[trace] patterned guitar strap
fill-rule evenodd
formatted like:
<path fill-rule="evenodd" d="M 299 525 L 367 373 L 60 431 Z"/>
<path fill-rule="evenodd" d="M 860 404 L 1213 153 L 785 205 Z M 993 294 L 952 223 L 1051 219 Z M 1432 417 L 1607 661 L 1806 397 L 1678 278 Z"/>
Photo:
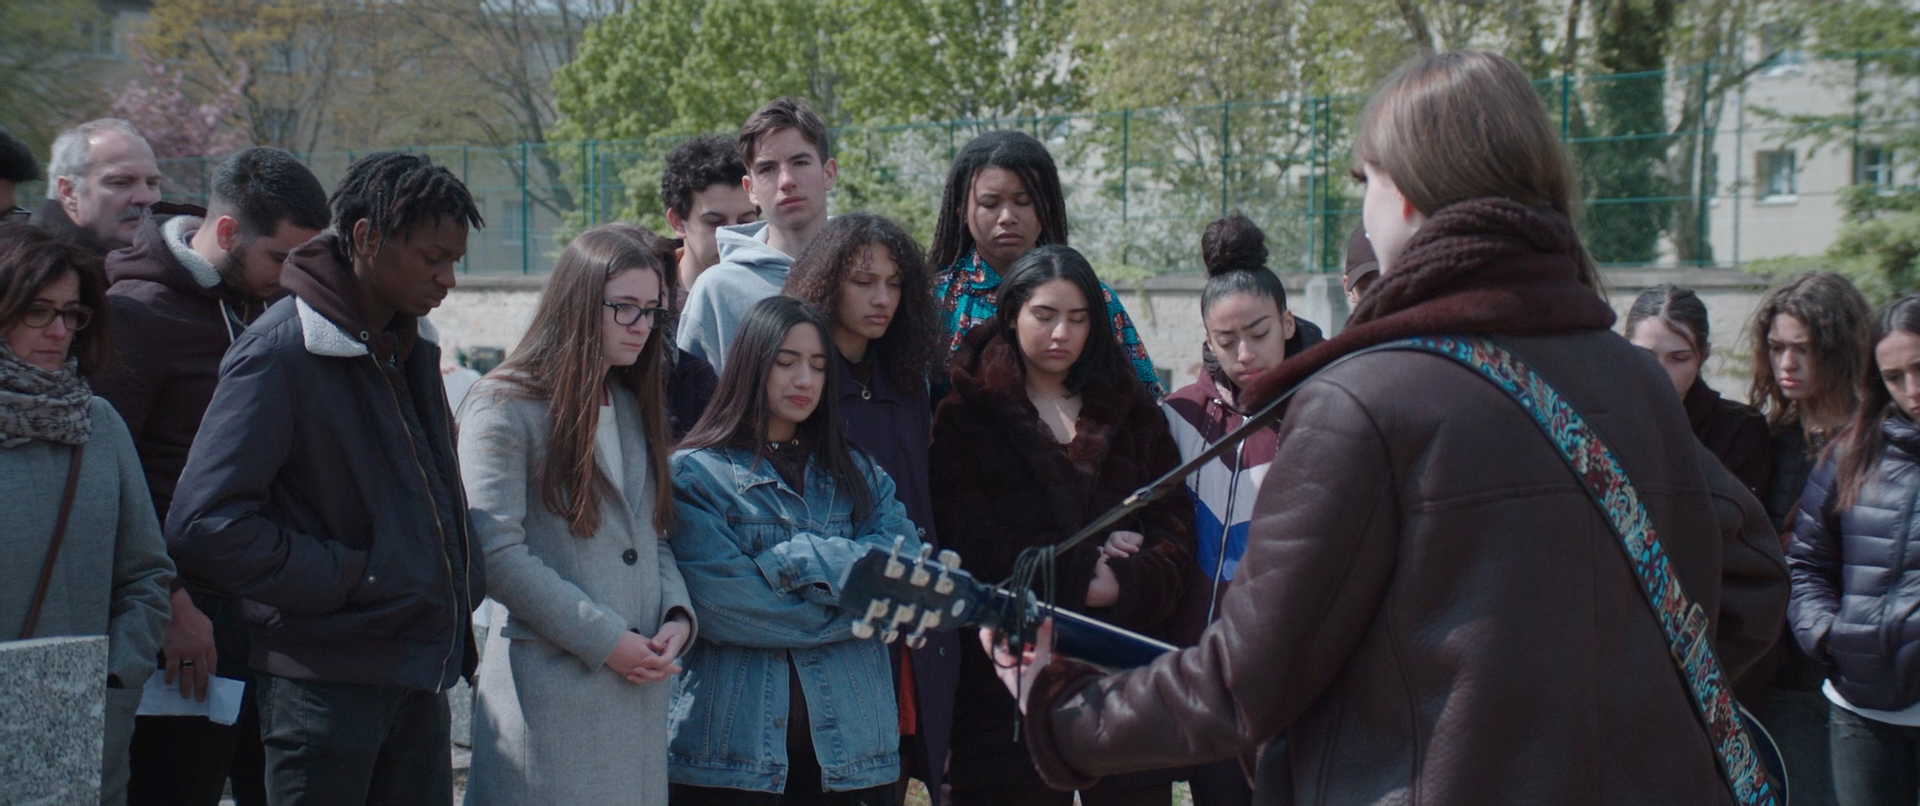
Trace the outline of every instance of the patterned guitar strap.
<path fill-rule="evenodd" d="M 1502 390 L 1528 413 L 1582 482 L 1616 534 L 1669 645 L 1670 654 L 1687 685 L 1697 713 L 1705 723 L 1723 773 L 1738 803 L 1744 806 L 1780 806 L 1783 794 L 1758 760 L 1752 739 L 1741 722 L 1710 640 L 1709 621 L 1702 609 L 1684 593 L 1636 492 L 1617 460 L 1585 420 L 1522 360 L 1497 343 L 1482 337 L 1441 336 L 1411 338 L 1379 346 L 1383 350 L 1414 350 L 1447 357 L 1470 368 Z"/>

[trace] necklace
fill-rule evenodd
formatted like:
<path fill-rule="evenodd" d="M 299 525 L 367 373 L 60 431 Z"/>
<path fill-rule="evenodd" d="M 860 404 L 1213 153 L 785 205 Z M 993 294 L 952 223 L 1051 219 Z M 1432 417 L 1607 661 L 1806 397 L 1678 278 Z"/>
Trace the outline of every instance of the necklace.
<path fill-rule="evenodd" d="M 871 400 L 871 390 L 867 384 L 854 377 L 849 373 L 848 377 L 859 387 L 859 394 L 862 400 Z"/>

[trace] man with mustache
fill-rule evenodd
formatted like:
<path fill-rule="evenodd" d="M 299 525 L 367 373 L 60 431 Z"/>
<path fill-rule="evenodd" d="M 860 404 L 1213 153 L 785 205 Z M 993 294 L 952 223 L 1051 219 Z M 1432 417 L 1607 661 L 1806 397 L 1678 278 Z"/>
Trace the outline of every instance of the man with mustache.
<path fill-rule="evenodd" d="M 161 174 L 153 150 L 131 122 L 114 118 L 101 118 L 81 124 L 61 133 L 55 140 L 48 169 L 49 180 L 47 201 L 33 217 L 32 222 L 69 241 L 104 256 L 108 251 L 130 246 L 143 218 L 160 199 Z"/>
<path fill-rule="evenodd" d="M 768 103 L 746 120 L 739 137 L 740 155 L 748 171 L 742 183 L 764 220 L 750 224 L 722 227 L 716 237 L 720 262 L 697 277 L 682 310 L 676 338 L 682 349 L 711 363 L 716 372 L 723 371 L 726 352 L 746 311 L 759 300 L 779 294 L 792 263 L 827 221 L 827 197 L 837 177 L 837 163 L 831 158 L 826 123 L 804 101 L 784 97 Z"/>
<path fill-rule="evenodd" d="M 174 216 L 162 224 L 149 217 L 129 247 L 113 251 L 107 259 L 113 339 L 120 361 L 91 380 L 95 392 L 114 404 L 132 432 L 159 519 L 164 521 L 195 436 L 214 393 L 221 360 L 231 345 L 280 293 L 281 266 L 290 252 L 329 226 L 327 195 L 319 180 L 289 152 L 272 148 L 251 148 L 227 157 L 214 171 L 208 210 Z M 217 805 L 230 774 L 235 779 L 234 796 L 240 805 L 264 804 L 257 712 L 245 706 L 239 723 L 229 727 L 189 717 L 140 717 L 133 736 L 131 795 L 134 802 Z M 178 580 L 172 593 L 172 612 L 162 647 L 167 680 L 178 685 L 183 696 L 205 699 L 211 674 L 247 681 L 249 648 L 234 600 L 208 588 Z"/>

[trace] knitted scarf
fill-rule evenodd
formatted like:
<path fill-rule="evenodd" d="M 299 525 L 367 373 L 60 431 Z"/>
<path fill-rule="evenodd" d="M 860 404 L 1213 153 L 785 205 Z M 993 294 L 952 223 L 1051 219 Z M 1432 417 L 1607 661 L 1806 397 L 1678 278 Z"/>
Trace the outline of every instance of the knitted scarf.
<path fill-rule="evenodd" d="M 75 446 L 86 443 L 91 433 L 91 391 L 78 372 L 77 359 L 71 357 L 55 372 L 45 371 L 16 357 L 4 340 L 0 340 L 0 448 L 14 448 L 34 439 Z"/>
<path fill-rule="evenodd" d="M 1242 406 L 1253 411 L 1339 357 L 1381 343 L 1421 335 L 1493 333 L 1526 334 L 1610 328 L 1616 315 L 1598 291 L 1579 282 L 1577 235 L 1570 221 L 1558 212 L 1497 198 L 1467 200 L 1440 209 L 1413 235 L 1387 273 L 1368 291 L 1340 335 L 1287 360 L 1248 386 Z"/>

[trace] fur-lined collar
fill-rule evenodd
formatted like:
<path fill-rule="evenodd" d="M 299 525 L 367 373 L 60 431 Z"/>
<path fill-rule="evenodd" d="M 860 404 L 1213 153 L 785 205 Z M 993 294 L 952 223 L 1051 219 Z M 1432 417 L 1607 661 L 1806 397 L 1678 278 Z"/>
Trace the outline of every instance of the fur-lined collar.
<path fill-rule="evenodd" d="M 196 216 L 180 215 L 169 219 L 161 228 L 164 242 L 173 256 L 192 276 L 194 280 L 201 288 L 210 289 L 220 285 L 222 278 L 212 263 L 192 249 L 190 241 L 192 236 L 203 223 L 204 219 Z"/>
<path fill-rule="evenodd" d="M 955 394 L 987 420 L 1012 433 L 1015 443 L 1053 449 L 1041 451 L 1031 462 L 1037 466 L 1049 464 L 1043 457 L 1058 454 L 1058 443 L 1027 396 L 1023 368 L 1015 347 L 991 327 L 980 327 L 969 333 L 954 363 L 951 375 Z M 1094 382 L 1081 390 L 1082 401 L 1074 438 L 1064 449 L 1065 457 L 1079 481 L 1095 478 L 1111 447 L 1115 435 L 1134 405 L 1155 405 L 1129 377 L 1125 385 Z"/>
<path fill-rule="evenodd" d="M 304 346 L 307 351 L 317 356 L 346 358 L 370 355 L 370 350 L 364 341 L 353 337 L 317 311 L 304 300 L 296 297 L 296 306 L 302 329 Z M 425 317 L 416 319 L 419 338 L 430 343 L 438 344 L 438 331 Z"/>

